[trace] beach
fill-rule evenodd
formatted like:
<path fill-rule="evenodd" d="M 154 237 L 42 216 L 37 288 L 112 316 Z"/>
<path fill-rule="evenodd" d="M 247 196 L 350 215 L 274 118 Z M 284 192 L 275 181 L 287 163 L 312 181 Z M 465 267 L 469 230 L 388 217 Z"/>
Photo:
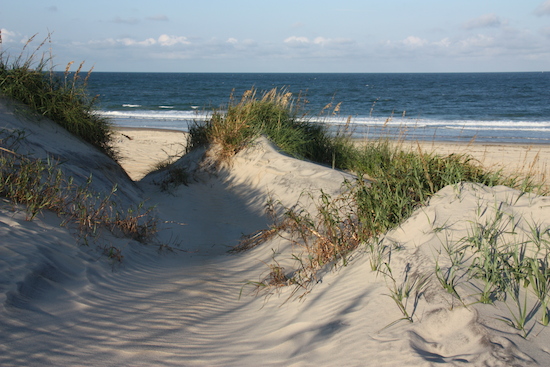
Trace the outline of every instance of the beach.
<path fill-rule="evenodd" d="M 96 192 L 109 193 L 117 185 L 115 195 L 121 207 L 151 206 L 157 221 L 157 233 L 145 243 L 103 229 L 84 238 L 75 228 L 61 225 L 64 219 L 46 211 L 29 222 L 23 207 L 6 203 L 0 207 L 0 366 L 70 365 L 75 366 L 115 365 L 120 366 L 430 366 L 523 366 L 550 365 L 550 328 L 540 322 L 541 306 L 532 292 L 522 292 L 520 302 L 495 299 L 493 304 L 481 304 L 477 297 L 484 285 L 463 275 L 470 259 L 463 259 L 463 268 L 455 268 L 450 248 L 473 236 L 477 223 L 496 223 L 503 246 L 527 243 L 529 254 L 536 247 L 534 234 L 538 228 L 540 244 L 550 245 L 550 198 L 528 194 L 501 185 L 493 188 L 464 182 L 443 188 L 401 225 L 376 239 L 380 249 L 391 252 L 391 264 L 379 272 L 372 270 L 372 253 L 363 245 L 348 256 L 345 263 L 328 264 L 307 289 L 298 285 L 263 287 L 275 269 L 289 275 L 297 271 L 303 248 L 283 233 L 246 252 L 228 253 L 246 235 L 268 228 L 274 223 L 265 206 L 275 205 L 275 215 L 295 206 L 313 214 L 320 194 L 336 198 L 344 193 L 342 182 L 355 180 L 352 174 L 287 156 L 265 139 L 260 139 L 225 164 L 214 163 L 215 150 L 197 150 L 181 158 L 187 135 L 176 131 L 117 128 L 115 139 L 125 173 L 115 163 L 107 169 L 90 146 L 64 132 L 50 122 L 32 123 L 2 105 L 0 119 L 5 129 L 26 129 L 28 136 L 19 149 L 39 157 L 56 156 L 62 168 L 84 183 L 92 175 Z M 549 145 L 458 144 L 431 142 L 409 147 L 442 154 L 470 154 L 483 165 L 519 174 L 531 169 L 542 177 L 548 177 Z M 168 159 L 188 174 L 185 184 L 174 184 L 170 170 L 150 173 L 153 166 Z M 453 282 L 458 297 L 445 290 L 435 273 Z M 516 322 L 526 308 L 528 314 L 522 329 Z M 118 257 L 105 256 L 105 249 L 119 249 Z M 449 276 L 456 269 L 457 278 Z"/>
<path fill-rule="evenodd" d="M 121 157 L 121 164 L 133 180 L 138 180 L 142 178 L 153 169 L 155 165 L 168 160 L 181 157 L 185 151 L 187 134 L 181 131 L 144 128 L 116 128 L 114 138 L 115 146 Z"/>
<path fill-rule="evenodd" d="M 493 170 L 502 170 L 509 174 L 526 174 L 531 173 L 537 179 L 549 179 L 550 170 L 550 145 L 540 144 L 509 144 L 487 143 L 459 143 L 435 141 L 409 141 L 403 140 L 398 143 L 404 149 L 428 152 L 442 155 L 455 154 L 465 154 L 470 155 L 484 167 Z M 180 131 L 149 128 L 117 128 L 116 145 L 122 156 L 121 164 L 134 180 L 139 180 L 156 164 L 163 161 L 183 154 L 186 142 L 186 133 Z M 364 140 L 356 139 L 358 145 L 364 144 Z"/>

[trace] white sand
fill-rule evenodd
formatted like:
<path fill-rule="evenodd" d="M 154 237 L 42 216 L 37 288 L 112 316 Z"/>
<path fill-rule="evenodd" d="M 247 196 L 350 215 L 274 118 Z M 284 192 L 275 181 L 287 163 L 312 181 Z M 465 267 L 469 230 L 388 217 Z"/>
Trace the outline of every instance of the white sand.
<path fill-rule="evenodd" d="M 157 164 L 174 160 L 182 155 L 185 150 L 187 133 L 172 130 L 120 128 L 115 131 L 115 141 L 117 149 L 121 156 L 120 162 L 132 179 L 139 180 L 149 172 L 153 170 Z"/>
<path fill-rule="evenodd" d="M 388 279 L 371 271 L 368 257 L 362 249 L 354 253 L 348 266 L 325 273 L 309 294 L 300 300 L 291 298 L 291 287 L 265 298 L 252 295 L 246 281 L 258 281 L 269 272 L 266 265 L 275 256 L 286 266 L 292 266 L 291 255 L 297 250 L 280 236 L 250 251 L 233 255 L 225 253 L 243 235 L 265 227 L 269 222 L 263 208 L 270 197 L 287 206 L 295 204 L 303 192 L 338 194 L 342 180 L 351 176 L 330 169 L 284 156 L 263 140 L 238 156 L 230 167 L 212 168 L 199 150 L 176 163 L 194 173 L 188 186 L 179 186 L 162 193 L 155 183 L 165 179 L 162 173 L 147 176 L 135 186 L 123 173 L 93 171 L 99 182 L 117 181 L 127 204 L 139 195 L 157 208 L 160 230 L 153 246 L 103 234 L 86 247 L 76 245 L 74 233 L 59 225 L 61 220 L 48 212 L 31 222 L 26 222 L 24 213 L 6 204 L 0 206 L 0 366 L 64 365 L 69 366 L 189 366 L 415 366 L 450 365 L 509 366 L 550 365 L 550 328 L 539 325 L 537 314 L 528 321 L 528 338 L 498 319 L 510 317 L 510 311 L 499 301 L 494 306 L 475 304 L 465 307 L 453 300 L 432 277 L 416 306 L 411 298 L 406 305 L 415 322 L 398 321 L 403 315 L 389 296 Z M 466 184 L 446 188 L 383 241 L 400 245 L 392 254 L 391 267 L 396 281 L 402 285 L 405 275 L 433 273 L 436 257 L 445 266 L 445 258 L 436 256 L 442 245 L 467 236 L 473 222 L 489 220 L 497 207 L 513 215 L 518 224 L 508 240 L 522 242 L 532 223 L 550 229 L 550 198 L 522 195 L 508 187 L 489 188 Z M 161 146 L 156 153 L 139 147 L 138 131 L 122 131 L 134 140 L 121 140 L 121 152 L 128 155 L 124 163 L 132 177 L 139 178 L 150 164 L 163 156 Z M 72 151 L 61 157 L 71 172 L 85 170 L 87 163 L 73 158 L 75 149 L 85 149 L 85 145 L 64 134 L 57 139 L 36 140 L 45 149 L 62 156 L 65 147 Z M 0 110 L 0 128 L 19 126 L 38 136 L 37 125 L 15 118 L 6 108 Z M 110 263 L 96 247 L 107 245 L 121 247 L 124 258 L 121 265 Z M 463 278 L 459 290 L 467 304 L 472 300 L 473 284 Z M 180 140 L 181 135 L 167 132 L 162 140 L 169 146 Z M 158 251 L 160 243 L 172 246 L 174 251 Z M 529 296 L 530 308 L 535 300 Z"/>

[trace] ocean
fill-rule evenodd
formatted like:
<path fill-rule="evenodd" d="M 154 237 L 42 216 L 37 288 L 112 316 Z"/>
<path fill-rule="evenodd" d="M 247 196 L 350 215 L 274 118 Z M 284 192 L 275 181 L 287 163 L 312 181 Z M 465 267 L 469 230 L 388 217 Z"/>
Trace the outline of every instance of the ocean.
<path fill-rule="evenodd" d="M 364 73 L 359 74 L 323 73 L 117 73 L 93 72 L 87 84 L 90 94 L 99 95 L 99 113 L 112 119 L 115 125 L 125 127 L 146 127 L 187 131 L 189 124 L 206 120 L 213 109 L 224 108 L 232 95 L 238 99 L 247 90 L 253 87 L 260 93 L 275 88 L 281 88 L 308 101 L 305 107 L 309 120 L 325 124 L 334 131 L 346 125 L 356 138 L 400 137 L 407 139 L 464 142 L 472 141 L 498 143 L 550 144 L 550 73 Z M 341 102 L 339 112 L 333 115 L 332 109 Z M 333 107 L 322 112 L 324 107 L 331 102 Z"/>

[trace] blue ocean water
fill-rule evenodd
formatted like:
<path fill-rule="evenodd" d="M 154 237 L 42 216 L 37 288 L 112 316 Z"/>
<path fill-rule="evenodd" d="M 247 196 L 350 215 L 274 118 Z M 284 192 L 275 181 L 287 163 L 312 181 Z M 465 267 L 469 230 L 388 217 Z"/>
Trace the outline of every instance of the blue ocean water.
<path fill-rule="evenodd" d="M 307 99 L 306 109 L 311 120 L 326 124 L 335 129 L 348 123 L 355 137 L 401 136 L 407 139 L 446 141 L 472 141 L 502 143 L 550 143 L 550 73 L 406 73 L 402 74 L 268 73 L 115 73 L 93 72 L 87 86 L 91 93 L 99 95 L 100 113 L 111 118 L 116 125 L 128 127 L 147 127 L 186 130 L 191 122 L 207 120 L 210 111 L 228 103 L 231 94 L 238 98 L 247 90 L 254 87 L 260 92 L 276 88 L 281 88 Z M 320 116 L 323 107 L 330 103 L 334 106 L 341 102 L 340 109 L 336 115 L 325 113 Z"/>

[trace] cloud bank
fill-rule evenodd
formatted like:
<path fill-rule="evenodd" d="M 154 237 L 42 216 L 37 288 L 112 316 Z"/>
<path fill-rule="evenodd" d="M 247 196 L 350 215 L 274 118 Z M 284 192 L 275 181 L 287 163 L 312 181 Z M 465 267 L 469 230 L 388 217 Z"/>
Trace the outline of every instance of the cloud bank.
<path fill-rule="evenodd" d="M 214 32 L 208 37 L 176 32 L 177 28 L 172 28 L 167 16 L 162 14 L 126 18 L 114 17 L 110 22 L 119 24 L 126 33 L 122 35 L 101 37 L 86 40 L 54 39 L 55 55 L 72 60 L 93 60 L 95 64 L 120 65 L 117 70 L 128 65 L 123 63 L 130 60 L 132 67 L 143 69 L 153 66 L 166 71 L 168 66 L 163 66 L 163 60 L 173 69 L 177 70 L 177 64 L 172 60 L 186 60 L 186 65 L 201 68 L 205 65 L 215 65 L 219 68 L 233 67 L 248 70 L 266 65 L 288 69 L 290 67 L 308 71 L 313 64 L 321 65 L 328 71 L 363 70 L 369 71 L 374 67 L 378 70 L 386 70 L 392 67 L 396 70 L 432 70 L 430 65 L 439 65 L 460 70 L 465 65 L 480 65 L 491 71 L 504 60 L 520 65 L 522 60 L 541 64 L 550 57 L 550 50 L 547 45 L 550 38 L 550 27 L 535 29 L 515 28 L 505 19 L 494 13 L 488 13 L 456 25 L 454 30 L 442 29 L 437 32 L 409 32 L 405 27 L 402 32 L 373 34 L 361 37 L 343 37 L 328 31 L 324 34 L 316 34 L 301 23 L 299 27 L 289 23 L 286 31 L 299 32 L 281 37 L 264 38 L 260 33 L 246 37 L 246 33 Z M 4 49 L 11 44 L 27 41 L 29 37 L 10 29 L 2 29 L 2 40 Z M 148 27 L 135 27 L 139 22 L 167 22 L 161 26 L 176 31 L 153 34 Z M 537 15 L 550 15 L 550 0 L 546 0 L 537 9 Z"/>

